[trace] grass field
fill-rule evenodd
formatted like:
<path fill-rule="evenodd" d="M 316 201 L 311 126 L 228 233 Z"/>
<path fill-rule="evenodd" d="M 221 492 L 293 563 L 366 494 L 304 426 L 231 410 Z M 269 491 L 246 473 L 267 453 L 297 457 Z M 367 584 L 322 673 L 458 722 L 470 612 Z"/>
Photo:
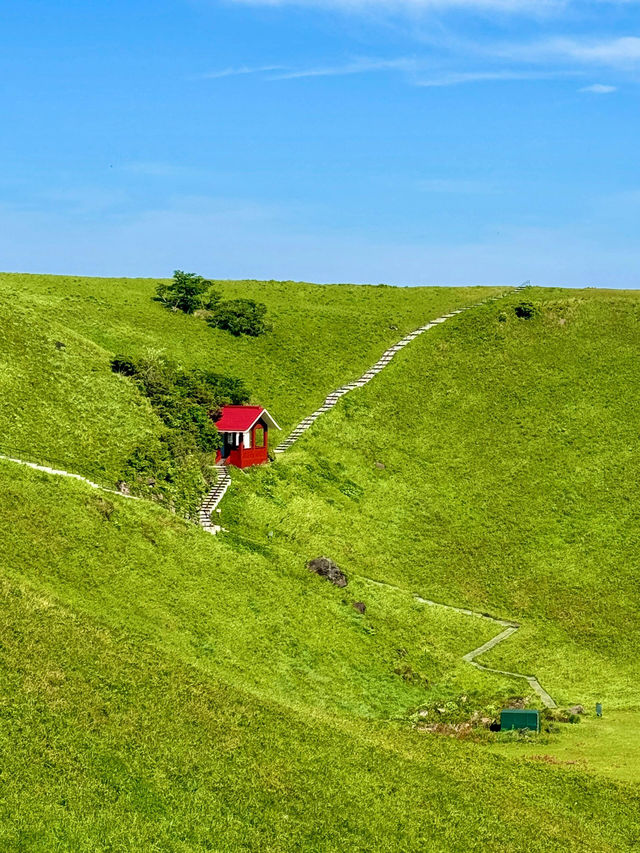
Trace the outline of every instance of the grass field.
<path fill-rule="evenodd" d="M 578 772 L 563 773 L 483 755 L 467 744 L 420 737 L 413 733 L 356 720 L 327 722 L 312 714 L 295 713 L 222 684 L 124 632 L 113 631 L 29 588 L 4 581 L 2 587 L 3 698 L 0 743 L 4 781 L 0 809 L 0 838 L 4 850 L 280 850 L 284 849 L 361 850 L 548 850 L 550 845 L 572 851 L 631 849 L 637 835 L 637 802 L 632 793 L 613 783 L 593 784 Z"/>
<path fill-rule="evenodd" d="M 571 768 L 586 772 L 600 774 L 606 777 L 628 783 L 640 784 L 640 715 L 637 711 L 605 710 L 603 718 L 598 718 L 591 708 L 579 725 L 565 726 L 560 734 L 547 738 L 543 744 L 528 744 L 514 743 L 492 746 L 492 751 L 510 758 L 521 758 L 559 768 Z"/>
<path fill-rule="evenodd" d="M 8 850 L 530 850 L 631 851 L 640 843 L 640 811 L 633 749 L 625 750 L 637 730 L 638 560 L 636 482 L 640 393 L 636 375 L 640 297 L 624 292 L 530 290 L 526 295 L 539 309 L 533 320 L 517 320 L 512 308 L 522 294 L 463 314 L 417 339 L 366 387 L 349 394 L 276 463 L 234 476 L 222 506 L 226 533 L 213 537 L 156 505 L 120 498 L 0 460 L 0 771 L 0 848 Z M 243 377 L 255 396 L 288 428 L 318 405 L 329 390 L 359 375 L 401 334 L 452 308 L 477 301 L 479 290 L 324 287 L 286 283 L 221 283 L 226 296 L 247 294 L 268 304 L 274 332 L 252 342 L 209 329 L 200 318 L 172 314 L 151 300 L 153 281 L 5 275 L 1 277 L 0 439 L 27 452 L 112 484 L 137 438 L 159 430 L 154 415 L 129 383 L 109 372 L 110 355 L 160 350 L 190 366 L 206 366 Z M 523 682 L 476 671 L 461 656 L 500 631 L 497 625 L 417 603 L 411 593 L 522 622 L 522 630 L 482 659 L 491 666 L 536 674 L 559 703 L 604 701 L 606 714 L 528 744 L 438 736 L 412 727 L 416 708 L 446 705 L 486 711 L 524 693 Z M 322 553 L 335 559 L 348 574 L 349 586 L 340 590 L 306 571 L 305 562 Z"/>
<path fill-rule="evenodd" d="M 85 279 L 73 277 L 0 274 L 0 301 L 16 315 L 16 328 L 2 336 L 15 359 L 34 334 L 41 342 L 36 361 L 26 348 L 30 364 L 42 362 L 57 376 L 61 354 L 55 350 L 55 340 L 70 338 L 64 356 L 73 359 L 78 346 L 93 346 L 93 364 L 87 359 L 87 373 L 97 374 L 112 386 L 103 396 L 112 404 L 118 405 L 116 383 L 123 378 L 109 376 L 109 358 L 118 353 L 139 356 L 159 351 L 187 367 L 202 367 L 245 379 L 255 401 L 266 406 L 286 431 L 322 401 L 327 392 L 362 373 L 384 349 L 426 321 L 462 305 L 473 303 L 482 294 L 502 292 L 501 288 L 410 288 L 335 286 L 274 282 L 216 282 L 223 298 L 250 297 L 266 303 L 273 332 L 258 338 L 234 338 L 229 333 L 208 327 L 202 318 L 169 311 L 153 299 L 157 280 L 131 279 Z M 9 413 L 24 387 L 22 372 L 3 379 L 3 403 Z M 77 396 L 88 407 L 99 403 L 86 401 L 87 392 L 81 387 L 83 376 L 78 376 Z M 107 445 L 112 443 L 109 431 L 96 422 L 95 431 Z M 39 438 L 43 424 L 26 424 L 25 429 Z M 31 325 L 24 327 L 25 343 L 20 331 L 26 311 Z M 43 452 L 47 450 L 50 436 L 42 435 Z M 85 428 L 90 431 L 94 423 L 92 411 Z M 73 362 L 62 381 L 69 383 Z M 129 424 L 131 432 L 144 426 Z"/>

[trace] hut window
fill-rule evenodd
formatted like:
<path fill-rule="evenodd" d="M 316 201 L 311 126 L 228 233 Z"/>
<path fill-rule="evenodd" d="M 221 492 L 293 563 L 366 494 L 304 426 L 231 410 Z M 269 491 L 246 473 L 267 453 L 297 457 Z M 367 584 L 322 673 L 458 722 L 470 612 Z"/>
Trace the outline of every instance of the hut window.
<path fill-rule="evenodd" d="M 264 430 L 262 426 L 256 426 L 254 433 L 254 448 L 264 448 Z"/>

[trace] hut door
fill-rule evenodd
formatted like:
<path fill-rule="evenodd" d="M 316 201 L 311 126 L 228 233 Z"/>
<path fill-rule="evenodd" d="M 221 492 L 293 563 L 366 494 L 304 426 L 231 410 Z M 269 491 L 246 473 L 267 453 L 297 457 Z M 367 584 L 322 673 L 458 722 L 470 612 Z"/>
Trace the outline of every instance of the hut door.
<path fill-rule="evenodd" d="M 223 435 L 223 439 L 222 458 L 227 459 L 231 451 L 234 447 L 233 438 L 233 433 L 229 433 L 225 432 Z"/>

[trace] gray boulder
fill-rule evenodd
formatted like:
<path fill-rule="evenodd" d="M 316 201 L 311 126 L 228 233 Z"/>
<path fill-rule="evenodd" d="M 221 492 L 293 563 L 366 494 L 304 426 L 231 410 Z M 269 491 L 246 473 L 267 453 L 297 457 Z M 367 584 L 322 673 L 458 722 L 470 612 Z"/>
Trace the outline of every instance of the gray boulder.
<path fill-rule="evenodd" d="M 307 568 L 320 576 L 325 578 L 338 587 L 346 587 L 347 583 L 347 577 L 333 561 L 326 557 L 322 556 L 312 560 L 307 563 Z"/>

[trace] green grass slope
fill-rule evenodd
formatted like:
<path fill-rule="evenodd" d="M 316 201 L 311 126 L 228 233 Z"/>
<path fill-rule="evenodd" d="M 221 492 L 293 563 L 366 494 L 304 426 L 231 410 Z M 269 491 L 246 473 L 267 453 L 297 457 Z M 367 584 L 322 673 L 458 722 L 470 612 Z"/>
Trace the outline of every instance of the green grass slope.
<path fill-rule="evenodd" d="M 640 830 L 638 803 L 633 790 L 571 772 L 560 775 L 535 765 L 517 764 L 481 751 L 473 744 L 428 737 L 400 725 L 291 707 L 240 689 L 215 676 L 188 643 L 173 645 L 171 635 L 181 632 L 175 598 L 152 602 L 157 630 L 142 630 L 144 614 L 129 614 L 126 627 L 117 627 L 116 587 L 122 579 L 107 565 L 100 592 L 88 593 L 101 577 L 98 558 L 88 565 L 72 608 L 51 594 L 53 554 L 43 552 L 31 571 L 13 569 L 0 580 L 0 676 L 0 764 L 4 783 L 0 800 L 0 839 L 3 851 L 96 850 L 402 850 L 632 850 Z M 107 520 L 103 509 L 90 508 L 96 497 L 78 483 L 63 483 L 69 501 L 84 504 L 104 528 L 119 519 L 119 546 L 135 552 L 150 532 L 141 524 L 145 515 L 156 536 L 180 538 L 183 523 L 155 518 L 164 511 L 123 502 Z M 217 636 L 208 640 L 209 655 L 224 655 L 225 639 L 222 622 Z M 27 472 L 23 490 L 46 491 L 45 479 Z M 125 525 L 129 513 L 137 522 L 137 534 Z M 67 530 L 69 552 L 81 546 Z M 185 590 L 185 598 L 196 608 L 200 599 Z M 281 593 L 276 572 L 267 579 Z M 308 595 L 309 612 L 321 596 Z M 142 572 L 129 563 L 124 571 Z"/>
<path fill-rule="evenodd" d="M 119 477 L 129 455 L 139 441 L 158 432 L 159 425 L 148 404 L 131 385 L 112 374 L 109 365 L 110 354 L 96 344 L 57 321 L 47 312 L 43 314 L 18 299 L 0 299 L 0 453 L 68 469 L 76 473 L 88 475 L 106 484 L 114 484 Z"/>
<path fill-rule="evenodd" d="M 148 503 L 107 496 L 74 481 L 24 469 L 0 460 L 1 563 L 5 576 L 26 582 L 115 628 L 126 629 L 217 678 L 294 707 L 371 717 L 406 718 L 409 711 L 424 702 L 446 702 L 463 683 L 470 693 L 487 702 L 500 685 L 462 663 L 462 654 L 498 633 L 495 625 L 415 603 L 410 596 L 389 594 L 355 578 L 343 591 L 307 572 L 303 562 L 284 550 L 247 547 L 240 542 L 213 536 Z M 368 609 L 363 617 L 353 608 L 352 602 L 366 598 Z"/>
<path fill-rule="evenodd" d="M 637 468 L 637 295 L 621 293 L 533 291 L 540 315 L 527 322 L 514 318 L 515 297 L 464 314 L 416 339 L 376 380 L 345 398 L 274 465 L 236 473 L 222 508 L 227 533 L 213 537 L 152 503 L 132 501 L 0 460 L 0 847 L 4 850 L 436 850 L 632 851 L 640 840 L 640 809 L 632 775 L 620 783 L 585 773 L 583 767 L 531 759 L 529 752 L 430 735 L 411 726 L 413 710 L 466 697 L 470 707 L 487 707 L 522 691 L 522 683 L 474 670 L 461 657 L 500 630 L 488 622 L 417 603 L 410 593 L 522 620 L 523 629 L 485 658 L 503 668 L 535 672 L 559 701 L 594 701 L 633 709 L 638 644 L 634 472 Z M 66 453 L 67 467 L 111 481 L 137 439 L 159 427 L 128 381 L 108 371 L 112 353 L 161 349 L 187 366 L 204 366 L 240 376 L 286 425 L 298 421 L 332 388 L 362 373 L 387 345 L 429 318 L 478 299 L 478 291 L 334 287 L 273 283 L 221 283 L 225 296 L 246 295 L 267 302 L 274 327 L 272 337 L 239 341 L 207 328 L 199 318 L 171 314 L 152 301 L 153 282 L 7 275 L 0 277 L 0 305 L 5 316 L 0 360 L 6 403 L 0 410 L 0 436 L 27 445 L 32 454 Z M 349 573 L 347 589 L 338 589 L 306 571 L 305 561 L 323 552 Z M 352 607 L 356 599 L 368 605 L 363 616 Z"/>
<path fill-rule="evenodd" d="M 640 300 L 638 293 L 527 291 L 540 310 L 536 319 L 519 320 L 512 311 L 521 294 L 467 313 L 419 338 L 368 386 L 350 395 L 322 420 L 276 465 L 239 477 L 225 507 L 225 523 L 261 542 L 269 529 L 277 540 L 300 553 L 325 552 L 354 573 L 388 581 L 436 599 L 523 621 L 520 633 L 486 657 L 485 662 L 504 669 L 536 673 L 558 701 L 604 702 L 619 707 L 638 707 L 640 627 L 636 617 L 638 606 L 637 472 L 639 465 L 640 386 L 638 379 Z"/>
<path fill-rule="evenodd" d="M 47 326 L 50 319 L 98 345 L 107 354 L 123 353 L 139 357 L 150 351 L 162 352 L 186 367 L 203 367 L 245 379 L 255 401 L 267 406 L 283 429 L 288 429 L 319 404 L 330 390 L 362 374 L 379 356 L 384 349 L 431 318 L 500 291 L 505 288 L 394 288 L 383 286 L 317 285 L 291 282 L 215 282 L 223 298 L 252 298 L 266 303 L 273 332 L 257 338 L 234 338 L 229 333 L 208 327 L 202 318 L 169 311 L 153 299 L 157 281 L 148 279 L 107 279 L 7 274 L 0 274 L 0 300 L 7 304 L 29 304 Z"/>

